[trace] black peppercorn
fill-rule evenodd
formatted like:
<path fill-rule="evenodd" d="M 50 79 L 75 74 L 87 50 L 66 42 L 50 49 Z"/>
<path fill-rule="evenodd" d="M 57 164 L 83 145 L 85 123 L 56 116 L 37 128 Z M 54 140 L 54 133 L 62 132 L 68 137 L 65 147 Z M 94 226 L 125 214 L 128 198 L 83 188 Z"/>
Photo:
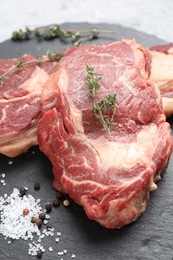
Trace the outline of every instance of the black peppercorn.
<path fill-rule="evenodd" d="M 58 191 L 56 191 L 56 196 L 58 199 L 62 199 L 62 193 L 61 193 Z"/>
<path fill-rule="evenodd" d="M 20 188 L 20 192 L 19 190 L 20 193 L 20 197 L 24 197 L 22 196 L 26 195 L 26 189 L 24 188 Z"/>
<path fill-rule="evenodd" d="M 42 257 L 43 253 L 40 249 L 38 252 L 37 250 L 37 257 L 40 258 Z"/>
<path fill-rule="evenodd" d="M 40 218 L 36 218 L 35 222 L 38 227 L 41 227 L 42 223 L 42 220 Z"/>
<path fill-rule="evenodd" d="M 43 220 L 45 219 L 46 214 L 44 213 L 40 213 L 39 216 L 40 219 Z"/>
<path fill-rule="evenodd" d="M 37 218 L 36 217 L 32 217 L 31 220 L 32 223 L 35 223 Z"/>
<path fill-rule="evenodd" d="M 40 185 L 37 181 L 35 184 L 34 182 L 34 188 L 35 190 L 39 190 L 40 189 Z"/>
<path fill-rule="evenodd" d="M 60 201 L 57 197 L 53 199 L 55 200 L 52 201 L 52 203 L 54 207 L 58 207 L 60 205 Z"/>
<path fill-rule="evenodd" d="M 47 230 L 49 230 L 53 227 L 49 224 L 47 224 L 47 228 L 46 226 Z"/>
<path fill-rule="evenodd" d="M 48 203 L 49 204 L 46 204 L 45 208 L 47 213 L 51 212 L 52 208 L 52 204 Z"/>

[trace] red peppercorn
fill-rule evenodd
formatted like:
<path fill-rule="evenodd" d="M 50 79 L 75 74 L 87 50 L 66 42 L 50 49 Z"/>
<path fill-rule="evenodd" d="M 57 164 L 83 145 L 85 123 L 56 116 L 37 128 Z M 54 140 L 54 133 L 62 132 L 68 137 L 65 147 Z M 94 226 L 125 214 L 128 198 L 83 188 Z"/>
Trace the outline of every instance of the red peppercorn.
<path fill-rule="evenodd" d="M 25 216 L 29 215 L 29 209 L 25 208 L 23 211 L 23 216 Z"/>

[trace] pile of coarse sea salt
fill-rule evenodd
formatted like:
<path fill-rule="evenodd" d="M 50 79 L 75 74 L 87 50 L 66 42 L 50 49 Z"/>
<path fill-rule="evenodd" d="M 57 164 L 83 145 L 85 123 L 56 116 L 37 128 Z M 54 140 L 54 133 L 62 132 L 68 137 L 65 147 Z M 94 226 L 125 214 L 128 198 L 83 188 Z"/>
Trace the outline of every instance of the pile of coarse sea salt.
<path fill-rule="evenodd" d="M 43 246 L 42 242 L 45 237 L 51 237 L 55 236 L 55 241 L 57 244 L 60 240 L 61 232 L 55 232 L 54 228 L 48 225 L 48 221 L 50 217 L 44 208 L 44 211 L 40 205 L 41 199 L 36 199 L 31 195 L 27 193 L 27 187 L 23 189 L 26 191 L 26 193 L 21 195 L 20 189 L 14 188 L 12 193 L 8 197 L 7 193 L 0 197 L 0 234 L 2 234 L 7 241 L 7 244 L 11 244 L 12 241 L 18 239 L 29 240 L 28 247 L 28 254 L 32 256 L 38 256 L 40 259 L 45 251 L 45 246 Z M 76 258 L 76 254 L 67 252 L 67 249 L 56 252 L 58 258 L 59 255 L 62 259 L 63 255 L 67 255 L 72 259 Z M 31 220 L 35 219 L 39 219 L 39 214 L 44 214 L 45 218 L 43 219 L 42 228 L 36 223 Z M 50 252 L 58 250 L 52 246 L 48 246 L 48 251 Z M 3 180 L 6 177 L 3 175 Z"/>
<path fill-rule="evenodd" d="M 33 216 L 38 217 L 38 216 L 42 209 L 40 205 L 39 204 L 41 200 L 39 199 L 35 200 L 35 198 L 31 195 L 29 195 L 21 197 L 18 189 L 14 188 L 13 193 L 9 196 L 6 195 L 8 194 L 4 194 L 4 197 L 0 197 L 0 208 L 1 216 L 0 233 L 2 233 L 6 238 L 19 239 L 19 238 L 27 240 L 28 239 L 33 239 L 33 234 L 35 233 L 39 236 L 41 231 L 37 228 L 39 227 L 30 221 Z M 24 214 L 24 210 L 28 209 L 28 214 Z"/>

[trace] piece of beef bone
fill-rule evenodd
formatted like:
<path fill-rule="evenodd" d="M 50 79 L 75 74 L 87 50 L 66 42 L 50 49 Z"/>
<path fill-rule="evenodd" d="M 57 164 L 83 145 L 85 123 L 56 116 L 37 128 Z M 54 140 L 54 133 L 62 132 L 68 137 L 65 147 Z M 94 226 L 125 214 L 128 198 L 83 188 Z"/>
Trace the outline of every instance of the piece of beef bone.
<path fill-rule="evenodd" d="M 55 178 L 53 186 L 62 192 L 69 194 L 74 201 L 83 207 L 89 219 L 96 221 L 106 228 L 120 228 L 136 220 L 145 209 L 149 196 L 149 192 L 157 188 L 156 182 L 167 166 L 173 147 L 170 125 L 166 122 L 166 118 L 162 108 L 161 96 L 158 88 L 150 78 L 151 54 L 142 46 L 135 41 L 123 40 L 124 41 L 97 45 L 91 45 L 75 48 L 70 53 L 60 60 L 58 69 L 48 79 L 43 90 L 42 100 L 43 106 L 43 115 L 38 124 L 38 141 L 40 149 L 51 161 Z M 92 99 L 86 86 L 87 76 L 86 65 L 93 66 L 96 72 L 102 75 L 101 87 L 97 92 L 98 101 L 104 99 L 106 95 L 116 94 L 116 112 L 111 132 L 104 130 L 99 120 L 94 117 Z"/>

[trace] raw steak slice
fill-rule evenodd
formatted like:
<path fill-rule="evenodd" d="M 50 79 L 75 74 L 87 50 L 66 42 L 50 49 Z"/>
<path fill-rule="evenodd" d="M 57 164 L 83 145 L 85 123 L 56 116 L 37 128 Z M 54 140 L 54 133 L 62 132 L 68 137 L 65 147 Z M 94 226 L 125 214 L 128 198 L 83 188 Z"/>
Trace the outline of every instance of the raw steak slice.
<path fill-rule="evenodd" d="M 52 163 L 55 178 L 53 185 L 59 190 L 70 195 L 73 200 L 84 208 L 88 217 L 98 222 L 106 228 L 119 228 L 137 219 L 141 213 L 145 210 L 147 201 L 149 197 L 149 192 L 157 188 L 155 183 L 167 166 L 173 146 L 170 127 L 165 120 L 165 116 L 162 110 L 161 97 L 158 88 L 148 79 L 151 60 L 148 51 L 134 41 L 115 42 L 101 45 L 82 46 L 76 49 L 60 61 L 58 70 L 50 76 L 46 84 L 46 93 L 43 97 L 45 113 L 38 123 L 38 142 L 41 150 L 45 153 Z M 96 72 L 102 75 L 101 83 L 102 87 L 97 91 L 99 100 L 105 99 L 106 94 L 117 94 L 116 107 L 116 113 L 111 133 L 103 129 L 101 123 L 94 117 L 92 100 L 86 87 L 87 74 L 86 65 L 93 66 Z M 47 112 L 49 103 L 55 107 Z"/>
<path fill-rule="evenodd" d="M 163 108 L 166 115 L 168 117 L 173 114 L 173 44 L 168 44 L 166 45 L 154 46 L 150 48 L 150 52 L 152 57 L 152 62 L 150 79 L 154 81 L 159 88 L 162 96 Z"/>
<path fill-rule="evenodd" d="M 57 62 L 52 62 L 45 56 L 43 56 L 44 62 L 40 63 L 31 55 L 24 55 L 19 59 L 0 59 L 0 73 L 1 77 L 0 86 L 0 153 L 12 157 L 16 156 L 28 150 L 29 147 L 37 144 L 37 124 L 40 117 L 41 107 L 41 97 L 42 89 L 48 77 L 48 75 L 55 71 L 57 67 Z"/>

